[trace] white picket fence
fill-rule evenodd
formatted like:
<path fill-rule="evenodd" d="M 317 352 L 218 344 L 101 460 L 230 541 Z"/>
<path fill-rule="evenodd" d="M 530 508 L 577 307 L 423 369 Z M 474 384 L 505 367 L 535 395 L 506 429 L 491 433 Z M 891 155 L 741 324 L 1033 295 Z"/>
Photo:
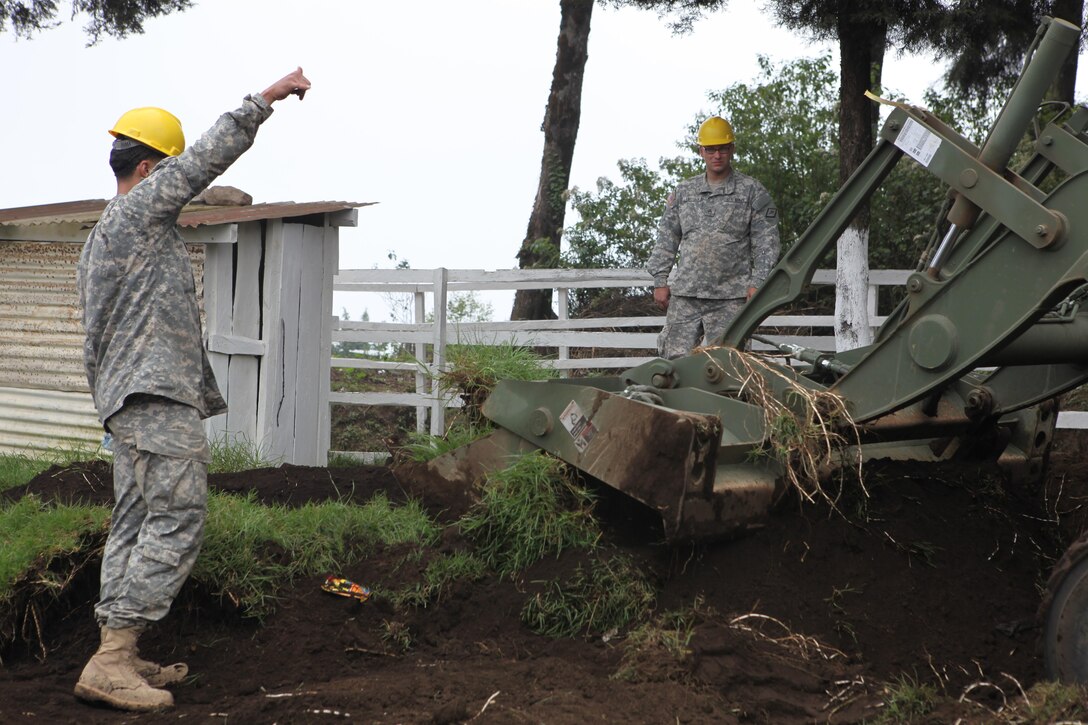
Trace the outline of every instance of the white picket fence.
<path fill-rule="evenodd" d="M 385 360 L 332 357 L 332 367 L 414 371 L 415 393 L 331 392 L 329 403 L 416 407 L 418 431 L 426 430 L 425 420 L 430 419 L 430 433 L 444 432 L 446 408 L 458 405 L 438 391 L 434 374 L 446 367 L 446 346 L 451 343 L 508 344 L 558 348 L 557 358 L 545 362 L 565 374 L 573 370 L 626 369 L 654 358 L 658 332 L 642 332 L 638 328 L 661 329 L 665 316 L 570 319 L 568 312 L 568 290 L 651 287 L 652 279 L 644 270 L 457 270 L 441 268 L 432 270 L 341 270 L 334 280 L 335 292 L 370 292 L 410 294 L 414 299 L 413 323 L 333 320 L 332 342 L 389 343 L 413 346 L 416 362 L 392 362 Z M 451 292 L 525 289 L 551 289 L 556 293 L 558 320 L 451 323 L 446 318 L 446 301 Z M 825 334 L 774 337 L 778 340 L 829 351 L 834 349 L 832 315 L 784 315 L 767 318 L 763 327 L 816 328 Z M 872 325 L 880 325 L 884 319 L 877 311 L 878 288 L 883 285 L 904 285 L 909 272 L 900 270 L 873 270 L 870 275 L 868 302 Z M 646 355 L 570 357 L 574 348 L 647 351 Z M 819 270 L 814 275 L 813 284 L 834 284 L 835 270 Z"/>

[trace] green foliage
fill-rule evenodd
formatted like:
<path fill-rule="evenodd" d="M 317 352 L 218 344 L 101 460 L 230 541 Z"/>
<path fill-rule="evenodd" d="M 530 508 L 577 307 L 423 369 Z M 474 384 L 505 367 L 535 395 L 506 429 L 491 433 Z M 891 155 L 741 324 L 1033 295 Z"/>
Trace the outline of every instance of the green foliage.
<path fill-rule="evenodd" d="M 501 380 L 539 380 L 557 377 L 555 370 L 543 366 L 541 357 L 530 348 L 505 342 L 497 345 L 457 344 L 447 346 L 448 369 L 441 374 L 438 380 L 440 391 L 461 395 L 469 427 L 486 425 L 479 408 Z"/>
<path fill-rule="evenodd" d="M 752 84 L 737 83 L 721 91 L 708 93 L 712 111 L 730 120 L 737 134 L 735 168 L 763 182 L 779 208 L 779 229 L 784 248 L 788 247 L 805 229 L 838 186 L 838 80 L 829 56 L 809 59 L 801 58 L 776 66 L 766 57 L 760 56 L 760 74 Z M 694 149 L 698 125 L 707 114 L 700 114 L 689 126 L 686 143 Z"/>
<path fill-rule="evenodd" d="M 678 181 L 701 171 L 696 159 L 661 159 L 664 173 L 649 168 L 645 159 L 620 159 L 618 166 L 622 182 L 618 184 L 605 177 L 598 178 L 595 192 L 582 191 L 576 187 L 571 190 L 571 202 L 581 219 L 565 231 L 566 251 L 561 262 L 566 266 L 577 268 L 623 268 L 638 267 L 645 264 L 666 197 Z"/>
<path fill-rule="evenodd" d="M 337 341 L 332 344 L 332 356 L 339 358 L 380 357 L 389 354 L 389 345 L 385 343 L 379 344 L 360 342 Z M 340 319 L 344 321 L 351 321 L 351 316 L 346 307 L 341 310 Z M 370 322 L 369 310 L 364 309 L 359 318 L 359 322 Z"/>
<path fill-rule="evenodd" d="M 738 83 L 707 95 L 712 107 L 695 115 L 678 147 L 694 150 L 698 124 L 714 112 L 729 118 L 737 133 L 735 168 L 762 181 L 779 207 L 779 229 L 785 250 L 799 238 L 839 189 L 838 80 L 829 57 L 795 59 L 779 65 L 760 57 L 760 74 L 752 83 Z M 563 264 L 573 267 L 643 267 L 656 237 L 656 225 L 669 190 L 682 178 L 703 172 L 702 161 L 694 153 L 661 161 L 657 170 L 641 159 L 619 161 L 620 182 L 599 178 L 595 191 L 572 190 L 572 204 L 581 219 L 565 231 L 567 246 Z M 871 200 L 870 261 L 871 268 L 914 268 L 932 233 L 947 190 L 939 180 L 908 158 L 897 165 Z M 939 116 L 971 138 L 980 139 L 986 134 L 1000 106 L 982 101 L 966 104 L 931 90 L 924 100 Z"/>
<path fill-rule="evenodd" d="M 335 501 L 292 508 L 259 505 L 254 498 L 212 493 L 209 497 L 205 538 L 192 578 L 221 598 L 230 601 L 247 615 L 261 620 L 274 609 L 277 591 L 297 577 L 337 572 L 340 562 L 362 555 L 380 543 L 387 545 L 408 544 L 433 545 L 439 537 L 439 530 L 416 503 L 394 508 L 384 496 L 376 496 L 363 507 Z"/>
<path fill-rule="evenodd" d="M 547 589 L 528 600 L 522 612 L 522 620 L 537 633 L 553 637 L 571 637 L 581 635 L 600 635 L 625 628 L 645 615 L 654 601 L 654 592 L 627 556 L 615 555 L 608 559 L 595 558 L 588 570 L 580 566 L 569 580 L 550 583 Z"/>
<path fill-rule="evenodd" d="M 212 460 L 208 467 L 208 473 L 233 473 L 278 465 L 279 461 L 269 458 L 261 447 L 255 445 L 247 439 L 239 436 L 231 440 L 221 437 L 211 442 Z"/>
<path fill-rule="evenodd" d="M 591 548 L 601 534 L 591 514 L 593 499 L 589 492 L 570 481 L 565 467 L 560 461 L 540 452 L 534 452 L 518 458 L 510 467 L 488 475 L 482 486 L 481 499 L 459 522 L 460 530 L 477 544 L 477 555 L 489 566 L 503 575 L 514 575 L 549 554 L 556 555 L 569 548 Z"/>
<path fill-rule="evenodd" d="M 490 303 L 481 300 L 475 290 L 465 292 L 454 292 L 447 300 L 447 320 L 454 323 L 469 322 L 480 322 L 492 320 L 494 312 L 493 307 Z"/>
<path fill-rule="evenodd" d="M 471 426 L 456 425 L 449 428 L 445 436 L 437 436 L 413 431 L 408 434 L 408 442 L 402 448 L 409 460 L 420 462 L 427 462 L 439 456 L 466 445 L 490 433 L 490 429 Z"/>
<path fill-rule="evenodd" d="M 74 18 L 85 13 L 89 19 L 83 30 L 91 39 L 91 45 L 96 44 L 103 34 L 118 38 L 124 38 L 131 34 L 142 34 L 144 20 L 187 9 L 192 5 L 191 0 L 106 0 L 72 0 L 70 16 Z M 54 27 L 60 23 L 57 19 L 58 4 L 55 0 L 27 2 L 23 0 L 0 0 L 0 32 L 4 31 L 8 21 L 17 37 L 30 38 L 37 32 Z"/>
<path fill-rule="evenodd" d="M 49 464 L 40 460 L 19 455 L 5 454 L 0 454 L 0 491 L 26 484 L 37 475 L 48 468 Z"/>
<path fill-rule="evenodd" d="M 51 584 L 45 571 L 53 560 L 73 554 L 86 545 L 86 536 L 96 533 L 106 534 L 110 513 L 109 508 L 63 505 L 47 506 L 34 496 L 27 496 L 8 506 L 0 509 L 0 603 L 12 595 L 14 585 L 29 571 L 36 570 L 37 584 Z"/>

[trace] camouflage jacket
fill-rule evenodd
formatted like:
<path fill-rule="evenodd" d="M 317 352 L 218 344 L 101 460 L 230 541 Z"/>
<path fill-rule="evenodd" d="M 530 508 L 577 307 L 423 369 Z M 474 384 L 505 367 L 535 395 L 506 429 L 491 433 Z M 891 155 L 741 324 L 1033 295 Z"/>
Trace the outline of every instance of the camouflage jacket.
<path fill-rule="evenodd" d="M 189 255 L 176 225 L 182 208 L 251 147 L 258 128 L 273 111 L 261 95 L 253 93 L 237 110 L 223 114 L 210 130 L 178 156 L 161 160 L 149 175 L 127 193 L 112 198 L 86 240 L 77 268 L 77 283 L 85 332 L 84 364 L 99 416 L 103 423 L 123 406 L 126 396 L 135 393 L 154 394 L 195 407 L 204 418 L 227 410 L 204 349 L 194 277 Z"/>
<path fill-rule="evenodd" d="M 703 174 L 680 182 L 669 197 L 658 227 L 658 236 L 647 265 L 657 287 L 669 286 L 671 294 L 710 299 L 745 298 L 748 287 L 760 287 L 778 260 L 780 250 L 777 210 L 769 194 L 761 184 L 751 177 L 733 170 L 722 186 L 712 188 Z"/>

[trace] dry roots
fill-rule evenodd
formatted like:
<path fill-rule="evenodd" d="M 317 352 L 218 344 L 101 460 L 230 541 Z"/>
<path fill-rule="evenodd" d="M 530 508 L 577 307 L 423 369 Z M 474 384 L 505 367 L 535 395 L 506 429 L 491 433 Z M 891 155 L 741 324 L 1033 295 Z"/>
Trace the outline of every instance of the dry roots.
<path fill-rule="evenodd" d="M 855 471 L 863 493 L 867 495 L 861 475 L 860 441 L 857 427 L 847 410 L 845 401 L 833 392 L 803 387 L 779 365 L 753 353 L 730 349 L 735 367 L 734 374 L 740 376 L 741 385 L 740 396 L 747 402 L 760 408 L 764 414 L 767 452 L 783 463 L 785 480 L 809 503 L 823 498 L 835 511 L 843 489 L 829 491 L 823 483 L 833 469 L 849 467 Z M 708 354 L 708 348 L 700 349 L 712 363 L 721 366 L 714 356 Z M 776 394 L 776 388 L 785 392 Z"/>

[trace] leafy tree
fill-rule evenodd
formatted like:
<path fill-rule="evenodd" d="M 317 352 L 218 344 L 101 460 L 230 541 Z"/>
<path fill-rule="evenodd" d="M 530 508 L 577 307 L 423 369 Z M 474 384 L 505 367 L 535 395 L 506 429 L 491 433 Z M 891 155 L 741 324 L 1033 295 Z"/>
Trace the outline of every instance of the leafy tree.
<path fill-rule="evenodd" d="M 192 6 L 192 0 L 70 0 L 70 17 L 74 19 L 81 14 L 89 15 L 89 19 L 84 29 L 92 45 L 98 42 L 103 34 L 123 39 L 131 34 L 143 34 L 143 22 L 147 19 L 185 10 Z M 31 38 L 35 33 L 58 26 L 58 3 L 54 0 L 0 0 L 0 32 L 6 31 L 9 25 L 17 37 Z"/>
<path fill-rule="evenodd" d="M 838 189 L 837 81 L 828 57 L 792 60 L 779 66 L 760 58 L 761 75 L 752 83 L 739 83 L 707 95 L 712 103 L 731 112 L 738 138 L 737 169 L 763 180 L 779 208 L 783 244 L 787 248 L 800 236 Z M 660 161 L 660 169 L 653 169 L 642 159 L 619 161 L 620 182 L 599 178 L 595 191 L 572 190 L 572 202 L 581 219 L 566 230 L 564 264 L 575 267 L 643 267 L 656 235 L 656 225 L 669 189 L 681 179 L 702 171 L 696 155 L 692 154 Z M 914 268 L 932 230 L 947 190 L 939 180 L 914 162 L 903 159 L 872 198 L 872 225 L 868 259 L 875 268 Z M 993 106 L 961 106 L 948 97 L 930 91 L 925 100 L 928 107 L 976 142 L 986 134 L 997 109 Z M 693 149 L 699 114 L 695 117 L 678 146 Z M 575 305 L 588 303 L 588 298 L 575 297 Z"/>
<path fill-rule="evenodd" d="M 840 183 L 845 182 L 862 163 L 874 146 L 877 109 L 864 95 L 867 89 L 880 89 L 882 64 L 889 41 L 905 49 L 917 48 L 944 16 L 946 9 L 938 0 L 856 0 L 850 3 L 839 0 L 774 0 L 772 6 L 778 18 L 789 27 L 807 32 L 819 40 L 837 40 L 840 57 L 839 112 L 839 165 Z M 838 242 L 837 263 L 836 345 L 839 350 L 867 345 L 873 340 L 866 305 L 868 283 L 869 205 L 860 206 L 857 214 Z"/>
<path fill-rule="evenodd" d="M 759 57 L 760 75 L 753 83 L 738 83 L 707 95 L 714 108 L 696 115 L 678 146 L 690 152 L 685 156 L 660 160 L 661 171 L 651 169 L 643 159 L 619 161 L 620 185 L 604 177 L 598 180 L 595 194 L 575 188 L 571 191 L 572 204 L 581 219 L 565 231 L 568 248 L 563 260 L 575 267 L 644 266 L 656 233 L 656 227 L 667 193 L 682 179 L 702 172 L 704 166 L 695 152 L 698 122 L 709 113 L 722 113 L 730 117 L 737 132 L 737 155 L 733 166 L 763 182 L 780 210 L 780 234 L 786 248 L 800 235 L 837 186 L 837 158 L 835 78 L 828 57 L 794 60 L 777 67 L 764 57 Z"/>
<path fill-rule="evenodd" d="M 1010 86 L 1021 70 L 1025 52 L 1034 37 L 1041 18 L 1047 15 L 1066 20 L 1078 26 L 1083 24 L 1084 0 L 963 0 L 952 7 L 931 41 L 938 54 L 951 60 L 946 79 L 961 99 L 984 100 L 1002 97 L 1001 90 Z M 1052 99 L 1073 103 L 1079 53 L 1070 53 L 1050 93 Z"/>
<path fill-rule="evenodd" d="M 581 88 L 587 59 L 590 24 L 594 0 L 560 0 L 561 18 L 557 52 L 552 83 L 543 123 L 544 141 L 540 178 L 525 238 L 518 253 L 519 266 L 523 269 L 554 266 L 558 262 L 559 240 L 565 213 L 567 187 L 580 118 Z M 515 295 L 511 320 L 553 318 L 550 290 L 518 290 Z"/>
<path fill-rule="evenodd" d="M 580 120 L 581 87 L 588 55 L 588 41 L 594 0 L 560 0 L 561 20 L 553 79 L 542 129 L 545 137 L 540 178 L 526 235 L 517 254 L 521 269 L 556 266 L 560 258 L 560 239 L 564 221 L 571 164 Z M 630 6 L 657 10 L 660 16 L 674 16 L 671 26 L 675 32 L 685 32 L 704 11 L 724 6 L 727 0 L 601 0 L 615 7 Z M 518 290 L 515 295 L 511 320 L 553 318 L 550 290 Z"/>

